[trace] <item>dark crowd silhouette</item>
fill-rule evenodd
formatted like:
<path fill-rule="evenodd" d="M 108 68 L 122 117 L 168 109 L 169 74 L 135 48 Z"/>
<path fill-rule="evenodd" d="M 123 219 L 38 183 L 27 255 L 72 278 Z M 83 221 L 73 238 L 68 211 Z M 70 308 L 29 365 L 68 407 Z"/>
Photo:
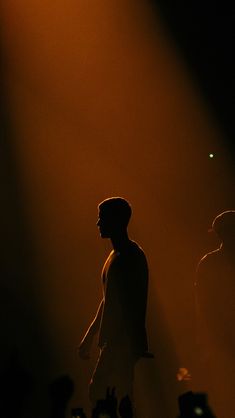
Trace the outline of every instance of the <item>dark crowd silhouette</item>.
<path fill-rule="evenodd" d="M 96 406 L 93 410 L 91 418 L 133 418 L 134 416 L 132 405 L 130 400 L 128 396 L 124 397 L 120 402 L 118 407 L 118 402 L 115 396 L 115 392 L 114 388 L 110 393 L 110 389 L 108 387 L 106 398 L 102 400 L 98 400 Z M 207 399 L 207 395 L 203 393 L 194 393 L 190 391 L 178 397 L 179 411 L 180 415 L 176 418 L 196 418 L 200 417 L 207 418 L 216 418 L 208 404 Z M 72 418 L 88 418 L 85 414 L 82 408 L 72 409 Z"/>
<path fill-rule="evenodd" d="M 71 418 L 134 418 L 134 413 L 132 403 L 128 395 L 124 397 L 118 402 L 115 392 L 115 388 L 107 388 L 106 395 L 104 399 L 97 400 L 96 404 L 92 411 L 91 416 L 88 416 L 82 407 L 74 407 L 69 411 L 68 406 L 75 389 L 73 380 L 67 375 L 63 375 L 53 381 L 49 386 L 48 390 L 51 401 L 51 412 L 49 418 L 67 418 L 70 411 Z M 24 408 L 26 404 L 26 399 L 33 389 L 31 376 L 17 365 L 14 366 L 5 375 L 1 374 L 1 386 L 0 409 L 0 414 L 1 418 L 24 418 Z M 200 417 L 207 418 L 216 418 L 209 406 L 207 400 L 207 395 L 203 393 L 194 393 L 190 391 L 182 395 L 178 398 L 179 410 L 179 414 L 176 418 L 196 418 Z M 12 381 L 17 389 L 13 392 Z M 143 415 L 141 418 L 145 418 Z"/>
<path fill-rule="evenodd" d="M 72 418 L 134 418 L 134 409 L 131 401 L 128 395 L 123 397 L 119 403 L 114 388 L 107 388 L 105 398 L 97 400 L 96 404 L 92 411 L 91 415 L 87 415 L 86 411 L 81 407 L 73 407 L 69 412 L 69 404 L 73 395 L 75 390 L 75 386 L 71 377 L 67 375 L 62 375 L 54 380 L 48 387 L 48 394 L 50 399 L 51 411 L 48 418 L 67 418 L 69 413 Z M 25 407 L 27 407 L 27 401 L 34 389 L 33 379 L 30 373 L 22 368 L 18 360 L 17 353 L 13 353 L 12 362 L 1 374 L 0 399 L 0 418 L 24 418 L 25 414 Z M 197 418 L 201 416 L 204 418 L 216 418 L 209 407 L 206 394 L 200 393 L 187 392 L 178 398 L 179 410 L 179 414 L 176 418 Z"/>
<path fill-rule="evenodd" d="M 14 348 L 11 353 L 9 358 L 0 374 L 0 418 L 23 418 L 24 414 L 25 407 L 29 398 L 31 395 L 34 388 L 34 380 L 30 372 L 24 369 L 21 364 L 18 351 Z"/>

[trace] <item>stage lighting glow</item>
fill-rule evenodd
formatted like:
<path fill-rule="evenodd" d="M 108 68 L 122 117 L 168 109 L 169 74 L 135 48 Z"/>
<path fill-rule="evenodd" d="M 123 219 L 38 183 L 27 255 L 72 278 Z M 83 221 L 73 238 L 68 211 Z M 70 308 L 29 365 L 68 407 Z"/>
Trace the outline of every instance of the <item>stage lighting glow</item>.
<path fill-rule="evenodd" d="M 180 368 L 179 369 L 177 375 L 177 380 L 180 381 L 191 380 L 191 375 L 188 370 L 187 368 L 182 367 Z"/>

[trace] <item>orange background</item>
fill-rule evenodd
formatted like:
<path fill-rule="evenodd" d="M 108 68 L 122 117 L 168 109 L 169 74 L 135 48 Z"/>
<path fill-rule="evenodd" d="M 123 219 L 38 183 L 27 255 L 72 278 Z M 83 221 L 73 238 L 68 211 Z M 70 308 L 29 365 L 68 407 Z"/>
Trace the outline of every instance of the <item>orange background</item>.
<path fill-rule="evenodd" d="M 176 381 L 177 368 L 189 358 L 193 345 L 193 283 L 196 264 L 203 254 L 218 245 L 214 236 L 206 234 L 212 219 L 217 213 L 234 205 L 234 198 L 231 193 L 231 162 L 223 147 L 223 134 L 218 128 L 208 105 L 203 99 L 198 84 L 192 77 L 160 17 L 153 15 L 151 8 L 142 2 L 129 0 L 92 2 L 33 0 L 9 0 L 1 6 L 4 94 L 5 135 L 2 156 L 2 243 L 3 265 L 12 271 L 12 283 L 2 280 L 3 293 L 12 301 L 4 307 L 9 319 L 3 325 L 7 351 L 11 342 L 18 347 L 22 363 L 38 377 L 38 395 L 44 412 L 47 404 L 46 385 L 60 374 L 68 373 L 77 385 L 71 405 L 87 405 L 87 385 L 97 353 L 94 347 L 92 360 L 86 365 L 77 358 L 76 347 L 97 308 L 101 294 L 100 271 L 110 246 L 99 238 L 96 228 L 97 204 L 106 197 L 120 195 L 127 198 L 133 206 L 130 234 L 144 249 L 149 260 L 150 276 L 148 323 L 150 347 L 157 357 L 151 363 L 139 365 L 137 380 L 140 408 L 151 411 L 162 410 L 165 416 L 176 416 L 176 397 L 183 389 Z M 13 332 L 9 332 L 8 322 L 13 324 Z M 19 306 L 20 316 L 16 314 L 15 304 Z M 210 152 L 214 153 L 213 160 L 208 157 Z"/>

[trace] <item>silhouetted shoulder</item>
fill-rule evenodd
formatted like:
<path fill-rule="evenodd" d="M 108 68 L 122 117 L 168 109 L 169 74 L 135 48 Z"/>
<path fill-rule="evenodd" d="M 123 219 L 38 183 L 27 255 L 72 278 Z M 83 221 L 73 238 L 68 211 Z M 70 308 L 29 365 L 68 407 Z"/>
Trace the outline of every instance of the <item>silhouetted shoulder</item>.
<path fill-rule="evenodd" d="M 136 243 L 137 242 L 131 240 L 129 244 L 128 249 L 129 253 L 133 255 L 134 256 L 145 257 L 145 254 L 143 250 L 140 245 Z"/>
<path fill-rule="evenodd" d="M 209 268 L 211 268 L 213 265 L 213 269 L 215 265 L 219 260 L 221 255 L 221 251 L 219 247 L 218 249 L 212 251 L 204 255 L 200 260 L 197 266 L 197 273 L 199 274 L 201 273 Z"/>
<path fill-rule="evenodd" d="M 128 245 L 122 254 L 124 258 L 128 259 L 129 261 L 129 263 L 135 263 L 137 267 L 138 265 L 139 264 L 146 264 L 147 267 L 147 262 L 145 254 L 142 248 L 134 241 L 130 241 Z"/>

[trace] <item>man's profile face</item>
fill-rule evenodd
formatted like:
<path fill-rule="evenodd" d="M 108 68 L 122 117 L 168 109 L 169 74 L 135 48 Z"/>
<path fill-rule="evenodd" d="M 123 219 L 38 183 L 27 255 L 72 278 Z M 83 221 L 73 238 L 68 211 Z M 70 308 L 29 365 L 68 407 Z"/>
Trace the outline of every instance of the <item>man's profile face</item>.
<path fill-rule="evenodd" d="M 98 216 L 97 225 L 100 232 L 100 236 L 103 238 L 110 238 L 114 233 L 116 229 L 117 225 L 113 217 L 110 212 L 102 210 L 99 210 L 98 212 Z"/>

